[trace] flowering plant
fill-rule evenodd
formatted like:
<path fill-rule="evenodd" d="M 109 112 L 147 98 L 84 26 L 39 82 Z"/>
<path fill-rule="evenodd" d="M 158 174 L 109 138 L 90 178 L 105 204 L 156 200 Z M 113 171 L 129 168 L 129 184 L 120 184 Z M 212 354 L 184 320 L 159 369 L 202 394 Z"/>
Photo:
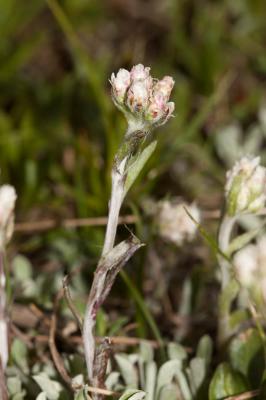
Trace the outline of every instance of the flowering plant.
<path fill-rule="evenodd" d="M 120 69 L 116 76 L 112 74 L 110 82 L 112 87 L 112 97 L 115 104 L 126 116 L 128 123 L 128 128 L 124 140 L 115 157 L 112 173 L 112 186 L 107 227 L 101 258 L 96 269 L 86 309 L 83 327 L 83 338 L 89 382 L 100 388 L 103 383 L 107 362 L 97 363 L 99 352 L 95 347 L 95 341 L 93 333 L 98 309 L 104 301 L 112 287 L 117 274 L 129 259 L 142 244 L 134 237 L 114 246 L 119 214 L 124 197 L 143 167 L 145 163 L 156 147 L 156 140 L 143 148 L 142 144 L 149 132 L 155 127 L 166 123 L 174 111 L 174 103 L 168 101 L 175 81 L 169 75 L 158 81 L 150 76 L 150 68 L 139 64 L 132 68 L 130 72 L 124 69 Z M 106 360 L 105 356 L 101 357 Z"/>

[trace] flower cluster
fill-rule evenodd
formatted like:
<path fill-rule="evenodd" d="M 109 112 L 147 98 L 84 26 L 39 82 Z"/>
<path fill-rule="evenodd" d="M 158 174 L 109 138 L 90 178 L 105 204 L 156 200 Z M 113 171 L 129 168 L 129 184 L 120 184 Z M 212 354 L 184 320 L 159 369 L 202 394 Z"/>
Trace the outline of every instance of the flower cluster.
<path fill-rule="evenodd" d="M 14 213 L 15 203 L 17 196 L 14 188 L 10 185 L 4 185 L 0 187 L 0 248 L 3 248 L 8 242 L 11 238 L 14 228 Z"/>
<path fill-rule="evenodd" d="M 188 213 L 198 222 L 200 221 L 200 211 L 198 207 L 193 203 L 190 205 L 184 202 L 180 202 L 175 199 L 171 201 L 165 200 L 160 202 L 158 206 L 158 212 L 156 216 L 158 227 L 159 234 L 166 240 L 171 242 L 179 246 L 183 244 L 186 241 L 191 241 L 195 236 L 196 231 L 197 227 L 196 223 L 192 220 Z"/>
<path fill-rule="evenodd" d="M 234 264 L 237 276 L 240 282 L 244 287 L 249 289 L 254 288 L 255 290 L 259 288 L 262 292 L 263 297 L 266 301 L 266 273 L 265 269 L 266 261 L 266 236 L 264 235 L 258 239 L 257 244 L 250 244 L 245 247 L 237 252 L 234 257 Z"/>
<path fill-rule="evenodd" d="M 261 210 L 264 206 L 266 199 L 266 168 L 260 165 L 260 157 L 243 157 L 235 164 L 231 170 L 227 172 L 227 178 L 225 187 L 226 205 L 227 211 L 230 216 L 233 216 L 245 213 L 255 213 Z"/>
<path fill-rule="evenodd" d="M 112 74 L 110 82 L 112 86 L 112 97 L 115 104 L 125 115 L 128 121 L 129 127 L 129 131 L 142 130 L 148 130 L 155 126 L 163 125 L 172 115 L 175 107 L 173 102 L 169 102 L 170 95 L 174 85 L 174 81 L 172 77 L 166 76 L 161 80 L 154 79 L 150 74 L 150 68 L 139 64 L 132 68 L 130 72 L 125 69 L 120 69 L 116 75 Z"/>

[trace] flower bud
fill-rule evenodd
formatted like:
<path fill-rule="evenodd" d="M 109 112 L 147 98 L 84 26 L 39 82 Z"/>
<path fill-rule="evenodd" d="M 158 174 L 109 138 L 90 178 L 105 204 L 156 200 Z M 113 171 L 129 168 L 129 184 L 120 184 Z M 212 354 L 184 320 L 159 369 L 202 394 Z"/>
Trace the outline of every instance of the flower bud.
<path fill-rule="evenodd" d="M 170 201 L 166 200 L 160 202 L 158 206 L 158 212 L 156 218 L 158 225 L 158 231 L 160 235 L 166 240 L 171 242 L 179 246 L 183 244 L 186 241 L 191 241 L 195 236 L 197 230 L 197 226 L 193 220 L 190 217 L 186 211 L 187 210 L 198 223 L 200 220 L 200 210 L 194 203 L 190 205 L 184 202 L 177 202 L 175 198 L 174 200 Z"/>
<path fill-rule="evenodd" d="M 168 121 L 174 110 L 174 103 L 168 101 L 175 82 L 171 76 L 165 76 L 162 80 L 156 81 L 150 74 L 150 68 L 139 64 L 132 67 L 130 72 L 124 69 L 120 69 L 116 77 L 113 73 L 110 80 L 112 87 L 112 96 L 115 104 L 125 115 L 128 121 L 129 129 L 129 133 L 139 130 L 148 131 L 155 127 L 163 124 Z"/>
<path fill-rule="evenodd" d="M 129 108 L 133 113 L 137 113 L 146 108 L 148 104 L 150 94 L 149 91 L 149 87 L 146 81 L 144 80 L 136 80 L 138 81 L 133 81 L 133 82 L 128 91 L 127 100 L 127 104 Z"/>
<path fill-rule="evenodd" d="M 260 157 L 253 158 L 249 157 L 243 157 L 238 161 L 230 171 L 228 171 L 226 177 L 227 179 L 225 187 L 226 204 L 228 215 L 233 216 L 245 213 L 255 213 L 261 210 L 264 206 L 266 198 L 266 168 L 260 165 Z"/>
<path fill-rule="evenodd" d="M 12 186 L 8 185 L 4 185 L 0 187 L 0 247 L 3 248 L 8 242 L 11 238 L 13 233 L 14 227 L 14 211 L 15 203 L 17 196 L 15 190 Z"/>
<path fill-rule="evenodd" d="M 145 67 L 141 64 L 139 64 L 137 65 L 132 67 L 130 74 L 132 81 L 140 80 L 144 80 L 148 78 L 149 76 L 150 69 L 149 67 Z"/>
<path fill-rule="evenodd" d="M 170 97 L 170 95 L 174 85 L 174 81 L 172 77 L 168 76 L 165 76 L 163 79 L 158 81 L 155 85 L 153 91 L 153 95 L 155 98 L 157 94 L 161 94 L 166 102 L 167 101 L 168 101 Z"/>
<path fill-rule="evenodd" d="M 147 120 L 151 121 L 154 125 L 162 125 L 167 122 L 172 115 L 175 108 L 175 103 L 171 102 L 166 103 L 164 98 L 162 94 L 158 93 L 151 99 L 151 100 L 150 104 L 147 110 L 146 115 Z"/>
<path fill-rule="evenodd" d="M 120 69 L 117 74 L 116 78 L 114 73 L 112 73 L 110 82 L 111 82 L 112 87 L 113 91 L 113 96 L 116 100 L 119 103 L 123 102 L 126 92 L 130 84 L 130 80 L 131 80 L 129 71 L 125 69 Z"/>

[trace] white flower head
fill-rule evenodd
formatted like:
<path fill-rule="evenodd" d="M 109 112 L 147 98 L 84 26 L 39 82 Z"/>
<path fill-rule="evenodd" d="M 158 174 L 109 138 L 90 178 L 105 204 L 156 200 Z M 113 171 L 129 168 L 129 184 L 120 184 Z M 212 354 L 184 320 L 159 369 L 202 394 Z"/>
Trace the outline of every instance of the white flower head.
<path fill-rule="evenodd" d="M 116 77 L 114 73 L 112 73 L 110 82 L 111 82 L 113 92 L 113 96 L 116 100 L 119 103 L 123 103 L 126 92 L 130 84 L 131 80 L 130 73 L 125 69 L 120 69 L 117 74 Z"/>
<path fill-rule="evenodd" d="M 174 81 L 172 77 L 166 76 L 161 80 L 155 80 L 150 74 L 150 68 L 139 64 L 132 67 L 130 72 L 124 69 L 120 69 L 116 76 L 112 74 L 110 82 L 112 86 L 112 97 L 115 104 L 125 115 L 128 121 L 129 127 L 129 132 L 133 132 L 137 130 L 149 130 L 156 126 L 163 125 L 172 116 L 174 109 L 174 103 L 169 101 L 170 95 L 174 85 Z"/>
<path fill-rule="evenodd" d="M 232 216 L 247 213 L 255 213 L 261 210 L 264 206 L 266 199 L 266 168 L 260 165 L 260 157 L 254 158 L 247 156 L 241 158 L 238 162 L 236 162 L 232 169 L 227 172 L 226 179 L 225 191 L 227 210 L 228 214 Z"/>
<path fill-rule="evenodd" d="M 14 227 L 14 212 L 15 204 L 17 197 L 16 192 L 13 186 L 9 185 L 4 185 L 0 187 L 0 247 L 5 246 L 11 238 L 13 233 Z"/>
<path fill-rule="evenodd" d="M 186 241 L 192 241 L 194 238 L 197 230 L 197 226 L 188 214 L 188 213 L 198 222 L 200 221 L 201 217 L 199 208 L 193 203 L 190 205 L 184 202 L 179 202 L 175 199 L 171 201 L 165 200 L 160 202 L 158 206 L 158 212 L 156 216 L 156 220 L 158 225 L 158 231 L 161 237 L 179 246 L 183 244 Z"/>

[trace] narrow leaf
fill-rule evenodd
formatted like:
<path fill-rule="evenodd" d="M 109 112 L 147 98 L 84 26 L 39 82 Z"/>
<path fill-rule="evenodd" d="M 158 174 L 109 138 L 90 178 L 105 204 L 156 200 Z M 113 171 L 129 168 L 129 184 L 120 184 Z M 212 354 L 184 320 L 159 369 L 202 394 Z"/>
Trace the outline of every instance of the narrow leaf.
<path fill-rule="evenodd" d="M 196 395 L 198 391 L 201 387 L 203 383 L 206 376 L 206 367 L 205 360 L 201 358 L 195 357 L 190 362 L 190 367 L 189 372 L 190 372 L 189 376 L 190 386 L 193 391 L 193 394 Z"/>
<path fill-rule="evenodd" d="M 213 343 L 211 338 L 209 335 L 204 335 L 200 340 L 197 349 L 196 357 L 204 359 L 206 366 L 207 366 L 210 364 L 212 356 L 213 348 Z"/>
<path fill-rule="evenodd" d="M 137 178 L 139 174 L 150 157 L 154 151 L 157 145 L 157 140 L 153 140 L 148 146 L 144 148 L 140 154 L 138 155 L 136 159 L 129 167 L 125 184 L 124 193 L 124 198 L 131 187 L 134 182 Z"/>
<path fill-rule="evenodd" d="M 155 362 L 153 361 L 151 362 L 149 362 L 146 366 L 146 379 L 145 392 L 147 393 L 146 396 L 146 400 L 154 400 L 155 391 L 157 378 L 157 367 Z"/>
<path fill-rule="evenodd" d="M 229 257 L 225 253 L 221 251 L 218 245 L 216 240 L 205 230 L 199 222 L 195 220 L 193 216 L 189 212 L 186 207 L 184 207 L 185 211 L 196 225 L 201 235 L 206 241 L 209 245 L 212 250 L 216 255 L 218 254 L 228 261 L 231 265 L 231 261 Z"/>
<path fill-rule="evenodd" d="M 236 251 L 239 250 L 247 244 L 254 238 L 255 238 L 264 226 L 264 223 L 263 225 L 256 229 L 250 231 L 240 235 L 233 239 L 229 246 L 227 253 L 228 257 Z"/>
<path fill-rule="evenodd" d="M 119 399 L 120 400 L 140 400 L 144 399 L 145 395 L 145 392 L 138 390 L 133 389 L 129 389 L 125 391 Z"/>
<path fill-rule="evenodd" d="M 157 382 L 157 390 L 161 387 L 172 382 L 173 379 L 177 370 L 178 370 L 182 367 L 182 363 L 178 360 L 170 360 L 163 364 L 159 370 Z"/>
<path fill-rule="evenodd" d="M 116 356 L 115 354 L 115 359 L 118 365 L 121 372 L 121 374 L 125 383 L 128 388 L 137 388 L 138 386 L 138 380 L 137 371 L 135 367 L 125 354 L 118 354 Z"/>

